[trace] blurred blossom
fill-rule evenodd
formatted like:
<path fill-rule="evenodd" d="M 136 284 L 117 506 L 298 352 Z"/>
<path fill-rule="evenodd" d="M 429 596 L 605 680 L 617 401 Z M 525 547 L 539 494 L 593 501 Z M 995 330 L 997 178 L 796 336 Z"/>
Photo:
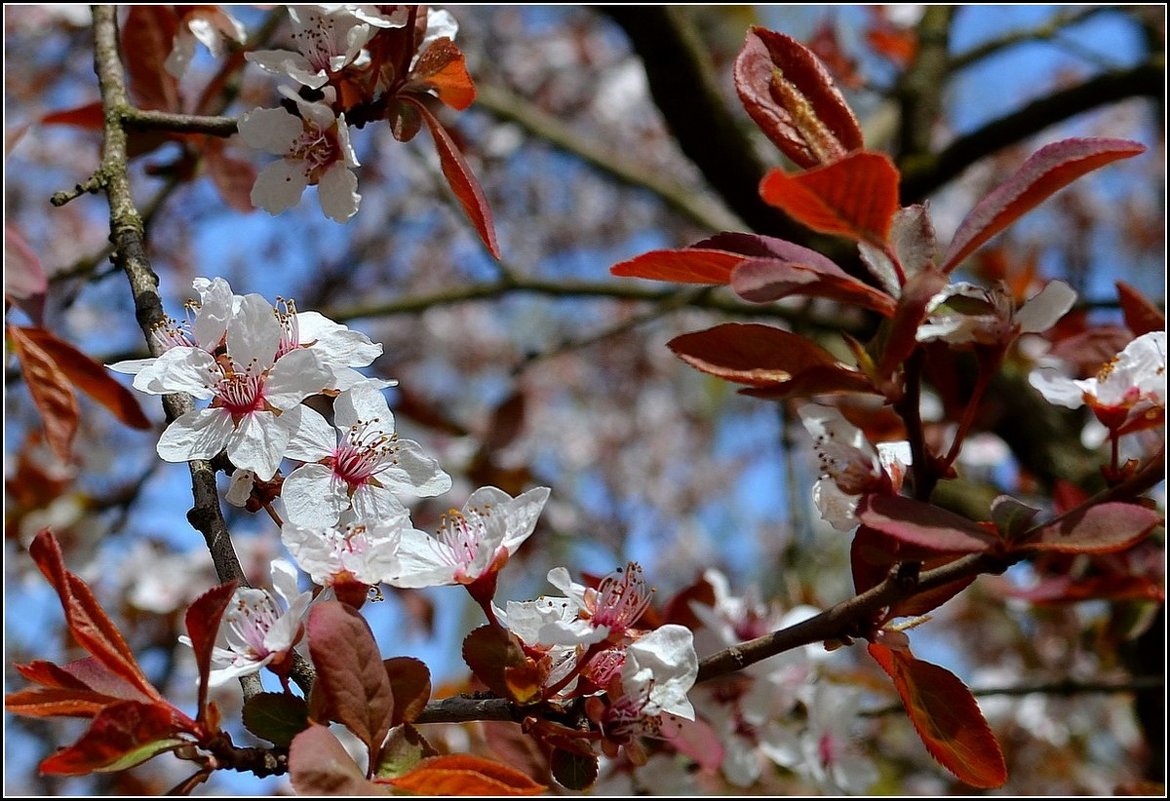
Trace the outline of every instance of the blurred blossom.
<path fill-rule="evenodd" d="M 989 289 L 963 282 L 950 285 L 931 300 L 927 307 L 927 320 L 918 329 L 916 337 L 920 342 L 943 340 L 953 345 L 974 344 L 1006 346 L 1022 333 L 1040 333 L 1054 325 L 1072 307 L 1077 295 L 1068 285 L 1058 281 L 1053 281 L 1016 310 L 1010 294 L 1002 284 Z"/>
<path fill-rule="evenodd" d="M 411 525 L 406 509 L 399 509 L 384 517 L 365 521 L 361 520 L 323 527 L 309 527 L 286 523 L 281 529 L 281 538 L 298 564 L 310 577 L 315 584 L 325 587 L 349 583 L 355 583 L 373 586 L 388 581 L 394 574 L 400 532 Z"/>

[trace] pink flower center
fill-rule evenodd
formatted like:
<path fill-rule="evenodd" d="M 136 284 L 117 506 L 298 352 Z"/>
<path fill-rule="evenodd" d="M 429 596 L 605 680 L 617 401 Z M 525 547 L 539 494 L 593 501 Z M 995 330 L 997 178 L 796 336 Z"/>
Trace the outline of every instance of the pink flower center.
<path fill-rule="evenodd" d="M 602 721 L 602 727 L 607 737 L 616 740 L 628 739 L 637 736 L 654 736 L 660 731 L 660 718 L 656 715 L 648 715 L 645 710 L 649 702 L 649 692 L 636 698 L 628 694 L 617 698 L 607 710 Z"/>
<path fill-rule="evenodd" d="M 595 626 L 607 625 L 612 633 L 625 631 L 637 621 L 650 605 L 652 592 L 647 586 L 639 564 L 630 562 L 624 570 L 620 568 L 603 579 L 597 590 L 596 605 L 592 620 Z"/>
<path fill-rule="evenodd" d="M 333 56 L 343 54 L 343 52 L 336 52 L 334 32 L 338 24 L 332 15 L 312 12 L 301 12 L 306 14 L 305 20 L 307 24 L 302 28 L 294 32 L 291 37 L 297 48 L 317 71 L 330 72 L 330 61 Z"/>
<path fill-rule="evenodd" d="M 188 315 L 188 320 L 180 321 L 169 317 L 155 325 L 151 330 L 150 336 L 160 354 L 176 347 L 198 347 L 191 332 L 190 315 Z M 189 303 L 187 307 L 190 312 L 192 307 Z"/>
<path fill-rule="evenodd" d="M 486 507 L 482 510 L 471 508 L 466 514 L 452 509 L 442 517 L 437 537 L 453 551 L 456 565 L 470 565 L 475 561 L 484 542 L 489 538 L 484 518 L 490 515 L 490 508 Z"/>
<path fill-rule="evenodd" d="M 311 184 L 318 181 L 331 164 L 345 160 L 335 134 L 336 124 L 329 130 L 320 129 L 313 121 L 304 120 L 305 129 L 291 146 L 286 159 L 303 162 L 302 170 Z"/>
<path fill-rule="evenodd" d="M 248 656 L 262 658 L 268 655 L 269 651 L 265 643 L 266 636 L 279 617 L 276 607 L 271 598 L 266 593 L 262 593 L 261 599 L 251 602 L 243 598 L 238 598 L 234 609 L 230 609 L 224 619 L 234 637 L 228 639 L 247 644 Z"/>
<path fill-rule="evenodd" d="M 241 372 L 236 364 L 228 359 L 231 367 L 225 367 L 219 362 L 220 373 L 217 377 L 213 372 L 211 385 L 216 395 L 212 405 L 228 409 L 235 420 L 265 407 L 263 394 L 264 384 L 267 377 L 266 372 L 258 368 L 258 363 L 254 358 Z"/>
<path fill-rule="evenodd" d="M 360 421 L 347 430 L 333 455 L 333 472 L 352 486 L 357 486 L 368 482 L 373 475 L 383 467 L 388 458 L 394 463 L 393 455 L 396 450 L 397 434 L 387 434 L 380 423 L 380 418 L 374 418 L 369 421 Z"/>
<path fill-rule="evenodd" d="M 299 327 L 295 300 L 278 297 L 274 312 L 281 327 L 281 336 L 276 355 L 277 359 L 300 347 Z"/>

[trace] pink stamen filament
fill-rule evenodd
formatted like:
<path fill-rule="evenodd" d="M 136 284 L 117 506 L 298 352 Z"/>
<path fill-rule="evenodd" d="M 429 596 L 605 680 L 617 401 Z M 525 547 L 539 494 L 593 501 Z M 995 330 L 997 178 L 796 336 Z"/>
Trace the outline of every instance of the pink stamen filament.
<path fill-rule="evenodd" d="M 388 458 L 394 463 L 393 455 L 396 450 L 397 435 L 392 433 L 387 434 L 380 425 L 380 418 L 375 418 L 369 421 L 360 421 L 348 429 L 334 453 L 333 460 L 333 470 L 340 477 L 352 485 L 359 485 L 367 482 L 374 473 L 378 472 Z"/>
<path fill-rule="evenodd" d="M 610 628 L 611 634 L 622 632 L 631 626 L 639 619 L 649 606 L 651 601 L 651 591 L 646 585 L 641 566 L 636 563 L 628 563 L 626 570 L 619 569 L 603 579 L 597 590 L 596 610 L 592 619 L 593 625 L 598 626 L 604 625 Z"/>
<path fill-rule="evenodd" d="M 267 376 L 266 371 L 256 370 L 258 363 L 254 358 L 241 372 L 232 361 L 230 367 L 224 367 L 217 363 L 219 374 L 212 370 L 210 386 L 214 389 L 216 396 L 213 404 L 225 408 L 236 418 L 264 408 L 263 389 Z"/>

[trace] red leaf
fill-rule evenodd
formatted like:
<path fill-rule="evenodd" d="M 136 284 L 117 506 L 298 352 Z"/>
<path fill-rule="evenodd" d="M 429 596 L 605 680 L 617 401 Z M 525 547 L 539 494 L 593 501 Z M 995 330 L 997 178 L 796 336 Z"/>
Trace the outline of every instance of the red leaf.
<path fill-rule="evenodd" d="M 424 104 L 406 95 L 402 100 L 416 108 L 432 135 L 440 161 L 442 171 L 465 213 L 476 229 L 481 239 L 492 255 L 498 259 L 500 255 L 491 212 L 482 189 L 459 150 L 440 122 Z"/>
<path fill-rule="evenodd" d="M 335 600 L 314 605 L 309 615 L 308 628 L 310 654 L 318 673 L 315 686 L 324 694 L 331 719 L 343 723 L 368 746 L 372 761 L 391 726 L 394 708 L 393 691 L 370 628 L 364 618 L 353 608 Z"/>
<path fill-rule="evenodd" d="M 43 116 L 40 121 L 45 124 L 63 124 L 90 130 L 101 131 L 104 127 L 104 111 L 101 101 L 95 101 L 88 104 L 60 111 L 50 113 Z"/>
<path fill-rule="evenodd" d="M 251 191 L 257 176 L 256 168 L 252 163 L 230 157 L 225 154 L 222 141 L 217 139 L 208 139 L 204 152 L 204 163 L 208 176 L 225 203 L 232 208 L 243 213 L 250 213 L 255 208 L 251 201 Z"/>
<path fill-rule="evenodd" d="M 870 391 L 868 380 L 861 374 L 841 364 L 831 354 L 805 338 L 787 331 L 759 324 L 726 323 L 703 331 L 678 336 L 669 342 L 668 347 L 689 364 L 699 370 L 734 382 L 771 390 L 782 390 L 782 394 L 819 392 Z"/>
<path fill-rule="evenodd" d="M 883 377 L 889 377 L 902 365 L 919 344 L 916 338 L 918 328 L 926 318 L 926 309 L 933 297 L 947 285 L 946 275 L 934 269 L 927 269 L 914 276 L 905 284 L 889 325 L 889 331 L 878 367 L 878 374 Z"/>
<path fill-rule="evenodd" d="M 5 298 L 15 301 L 37 326 L 41 324 L 48 283 L 44 269 L 35 252 L 15 227 L 6 223 L 4 246 L 4 288 Z"/>
<path fill-rule="evenodd" d="M 148 704 L 132 701 L 124 701 L 106 707 L 77 742 L 42 761 L 39 767 L 42 773 L 60 775 L 85 775 L 92 772 L 122 770 L 138 764 L 158 754 L 189 742 L 176 735 L 189 731 L 182 721 L 176 720 L 173 708 L 166 704 Z"/>
<path fill-rule="evenodd" d="M 917 39 L 915 31 L 911 28 L 905 29 L 898 29 L 888 23 L 884 26 L 879 24 L 872 27 L 865 34 L 866 41 L 874 52 L 885 57 L 903 70 L 912 62 L 917 50 Z"/>
<path fill-rule="evenodd" d="M 794 295 L 826 298 L 874 310 L 886 317 L 894 313 L 895 301 L 889 295 L 849 275 L 834 264 L 835 271 L 829 272 L 800 263 L 766 259 L 753 259 L 741 263 L 732 273 L 731 287 L 740 297 L 752 302 L 767 302 Z"/>
<path fill-rule="evenodd" d="M 178 80 L 166 70 L 165 63 L 172 50 L 178 26 L 178 16 L 172 6 L 131 6 L 121 31 L 121 50 L 129 76 L 129 91 L 140 108 L 177 112 L 182 111 Z"/>
<path fill-rule="evenodd" d="M 236 580 L 217 586 L 204 593 L 191 604 L 185 615 L 185 625 L 192 644 L 199 675 L 199 688 L 198 701 L 199 719 L 203 721 L 206 705 L 211 658 L 221 619 L 233 596 L 237 585 Z"/>
<path fill-rule="evenodd" d="M 465 754 L 425 758 L 412 770 L 398 777 L 381 780 L 398 788 L 422 795 L 454 795 L 458 796 L 479 795 L 536 795 L 548 789 L 524 774 L 501 763 Z"/>
<path fill-rule="evenodd" d="M 7 325 L 6 330 L 13 343 L 15 352 L 20 362 L 23 375 L 43 423 L 46 441 L 61 460 L 66 462 L 70 460 L 71 447 L 79 422 L 79 413 L 77 401 L 68 378 L 51 357 L 26 334 L 26 329 Z"/>
<path fill-rule="evenodd" d="M 391 726 L 413 722 L 423 710 L 431 695 L 431 682 L 429 669 L 420 660 L 410 657 L 396 657 L 382 661 L 393 692 L 394 702 L 394 713 Z"/>
<path fill-rule="evenodd" d="M 104 667 L 153 700 L 162 701 L 161 697 L 142 672 L 129 647 L 116 627 L 96 600 L 88 586 L 76 576 L 66 570 L 60 548 L 55 538 L 47 528 L 36 535 L 29 547 L 29 552 L 38 567 L 58 593 L 69 629 L 78 643 Z M 86 682 L 92 688 L 92 682 Z"/>
<path fill-rule="evenodd" d="M 123 700 L 89 690 L 50 688 L 30 688 L 6 695 L 4 701 L 6 710 L 11 713 L 31 717 L 49 717 L 66 716 L 88 718 L 93 718 L 108 706 Z"/>
<path fill-rule="evenodd" d="M 733 268 L 745 259 L 741 254 L 693 247 L 679 250 L 659 250 L 646 253 L 613 266 L 610 271 L 614 276 L 642 278 L 683 283 L 721 285 L 729 282 Z"/>
<path fill-rule="evenodd" d="M 334 735 L 324 726 L 314 724 L 296 736 L 289 749 L 289 772 L 294 791 L 299 795 L 320 796 L 348 795 L 361 796 L 389 794 L 385 788 L 366 779 L 363 773 Z"/>
<path fill-rule="evenodd" d="M 528 704 L 538 701 L 542 687 L 538 668 L 534 660 L 526 656 L 518 638 L 511 633 L 492 626 L 484 625 L 470 632 L 464 639 L 461 650 L 463 659 L 478 679 L 498 695 L 509 698 L 520 704 Z"/>
<path fill-rule="evenodd" d="M 942 566 L 960 557 L 956 555 L 940 555 L 930 550 L 905 543 L 862 524 L 854 535 L 850 552 L 851 569 L 856 594 L 860 594 L 881 583 L 887 576 L 894 565 L 903 561 L 921 561 L 923 570 L 930 570 Z M 895 602 L 884 615 L 884 619 L 925 615 L 952 598 L 972 583 L 977 576 L 972 575 Z"/>
<path fill-rule="evenodd" d="M 1002 590 L 1005 595 L 1039 605 L 1050 605 L 1103 599 L 1112 601 L 1133 600 L 1165 601 L 1165 594 L 1160 582 L 1144 576 L 1127 576 L 1111 575 L 1076 578 L 1065 575 L 1043 578 L 1033 586 L 1022 588 L 1015 587 L 1005 583 Z"/>
<path fill-rule="evenodd" d="M 1054 551 L 1068 553 L 1104 553 L 1122 550 L 1141 540 L 1163 522 L 1162 515 L 1151 509 L 1133 504 L 1113 502 L 1095 505 L 1081 511 L 1064 515 L 1056 521 L 1036 528 L 1013 546 L 1013 550 L 1032 551 Z"/>
<path fill-rule="evenodd" d="M 899 541 L 937 555 L 953 555 L 985 552 L 998 548 L 1000 541 L 976 523 L 939 507 L 909 498 L 891 495 L 870 494 L 862 497 L 858 505 L 857 518 L 864 524 Z"/>
<path fill-rule="evenodd" d="M 1031 156 L 1010 178 L 977 204 L 961 223 L 941 264 L 943 272 L 950 271 L 985 242 L 1060 189 L 1085 174 L 1114 161 L 1138 155 L 1147 149 L 1142 145 L 1128 140 L 1096 138 L 1073 138 L 1047 145 Z"/>
<path fill-rule="evenodd" d="M 461 111 L 469 107 L 475 100 L 476 92 L 472 79 L 466 67 L 464 54 L 460 50 L 449 38 L 444 37 L 435 41 L 424 51 L 420 54 L 411 74 L 411 84 L 421 83 L 424 89 L 430 88 L 436 91 L 440 100 L 449 107 Z"/>
<path fill-rule="evenodd" d="M 969 689 L 955 676 L 943 668 L 915 658 L 909 652 L 896 651 L 878 643 L 870 643 L 867 650 L 893 680 L 911 721 L 930 754 L 964 783 L 981 788 L 995 788 L 1003 785 L 1007 778 L 1006 766 L 999 746 Z"/>
<path fill-rule="evenodd" d="M 860 125 L 822 63 L 807 47 L 785 35 L 754 26 L 748 32 L 744 46 L 736 60 L 733 73 L 736 88 L 747 112 L 761 129 L 782 152 L 800 166 L 807 168 L 841 159 L 847 152 L 864 147 Z"/>
<path fill-rule="evenodd" d="M 70 344 L 58 338 L 48 331 L 40 328 L 28 328 L 21 331 L 49 355 L 74 386 L 80 389 L 129 427 L 142 430 L 151 428 L 153 424 L 146 418 L 136 397 L 127 389 L 110 375 L 106 368 Z"/>
<path fill-rule="evenodd" d="M 886 242 L 894 215 L 898 208 L 899 171 L 885 154 L 861 151 L 852 153 L 833 163 L 790 176 L 778 168 L 773 170 L 761 181 L 760 194 L 766 202 L 779 208 L 804 225 L 814 230 L 882 245 Z"/>
<path fill-rule="evenodd" d="M 1165 316 L 1159 308 L 1133 287 L 1118 280 L 1115 284 L 1126 324 L 1135 338 L 1149 332 L 1165 330 L 1166 326 Z"/>
<path fill-rule="evenodd" d="M 86 690 L 91 689 L 86 683 L 75 676 L 69 671 L 51 662 L 43 660 L 36 660 L 26 665 L 17 664 L 13 665 L 18 672 L 27 679 L 47 687 L 53 688 Z"/>

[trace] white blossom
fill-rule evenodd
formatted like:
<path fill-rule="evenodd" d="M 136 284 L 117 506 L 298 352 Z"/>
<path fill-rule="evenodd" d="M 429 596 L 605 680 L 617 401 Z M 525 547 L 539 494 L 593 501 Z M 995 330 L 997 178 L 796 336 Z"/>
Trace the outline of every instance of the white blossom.
<path fill-rule="evenodd" d="M 950 285 L 932 298 L 927 307 L 927 319 L 918 329 L 916 337 L 919 342 L 942 340 L 955 345 L 973 343 L 1006 345 L 1023 333 L 1040 333 L 1054 325 L 1072 307 L 1077 295 L 1068 285 L 1058 281 L 1052 281 L 1018 309 L 1014 309 L 1012 300 L 1003 284 L 989 289 L 963 282 Z"/>

